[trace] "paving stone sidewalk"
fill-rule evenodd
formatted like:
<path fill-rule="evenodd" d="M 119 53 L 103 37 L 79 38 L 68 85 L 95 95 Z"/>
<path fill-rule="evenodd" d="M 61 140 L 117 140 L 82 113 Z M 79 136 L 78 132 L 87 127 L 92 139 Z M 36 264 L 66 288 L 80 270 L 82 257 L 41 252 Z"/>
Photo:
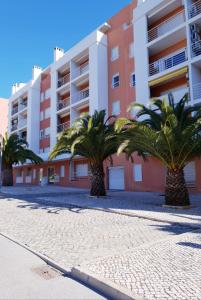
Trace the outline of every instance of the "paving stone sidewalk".
<path fill-rule="evenodd" d="M 193 300 L 201 299 L 201 231 L 193 231 L 192 224 L 200 229 L 201 211 L 200 197 L 192 196 L 193 207 L 189 210 L 169 210 L 162 208 L 163 199 L 159 194 L 133 193 L 111 193 L 108 198 L 101 199 L 89 198 L 86 192 L 71 194 L 42 195 L 39 190 L 37 194 L 30 194 L 27 200 L 1 196 L 0 203 L 0 231 L 9 235 L 37 251 L 46 255 L 67 268 L 79 266 L 83 269 L 126 288 L 146 299 L 188 299 Z M 131 212 L 150 217 L 152 213 L 159 221 L 127 216 L 119 214 L 96 210 L 96 208 L 114 209 L 119 212 Z M 81 206 L 89 206 L 95 209 L 86 209 Z M 72 204 L 78 205 L 77 209 Z"/>
<path fill-rule="evenodd" d="M 180 300 L 178 299 L 192 300 L 201 299 L 201 231 L 194 233 L 187 233 L 180 235 L 178 235 L 170 239 L 157 242 L 150 243 L 140 246 L 136 249 L 128 251 L 126 253 L 108 257 L 107 257 L 81 265 L 86 271 L 113 282 L 130 290 L 135 294 L 146 299 L 165 299 Z"/>

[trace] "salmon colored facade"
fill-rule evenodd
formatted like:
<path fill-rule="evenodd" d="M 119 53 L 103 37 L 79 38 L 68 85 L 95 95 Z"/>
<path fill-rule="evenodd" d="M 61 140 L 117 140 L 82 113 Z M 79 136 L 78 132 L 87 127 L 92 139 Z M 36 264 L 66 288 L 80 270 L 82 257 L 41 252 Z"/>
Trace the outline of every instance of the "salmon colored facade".
<path fill-rule="evenodd" d="M 88 188 L 90 184 L 89 168 L 86 160 L 79 158 L 75 158 L 70 162 L 70 155 L 64 155 L 51 162 L 48 159 L 49 153 L 54 146 L 59 134 L 67 128 L 83 113 L 92 113 L 96 110 L 106 109 L 108 115 L 133 118 L 133 113 L 127 109 L 133 101 L 145 104 L 153 97 L 165 98 L 170 91 L 177 101 L 188 92 L 190 105 L 201 104 L 201 10 L 198 1 L 188 0 L 134 0 L 114 16 L 67 52 L 59 48 L 54 48 L 54 62 L 44 70 L 34 66 L 32 74 L 32 81 L 25 85 L 15 85 L 10 99 L 9 132 L 18 132 L 26 137 L 31 148 L 44 159 L 44 163 L 39 166 L 28 165 L 15 168 L 15 183 L 32 184 L 56 184 L 73 187 Z M 127 161 L 123 155 L 119 156 L 114 155 L 112 166 L 105 162 L 105 181 L 108 189 L 164 192 L 166 171 L 162 163 L 149 156 L 146 162 L 135 154 L 133 162 Z M 184 171 L 187 184 L 191 190 L 197 192 L 201 192 L 201 162 L 199 158 L 188 164 Z M 27 109 L 20 106 L 28 98 Z M 12 110 L 20 112 L 12 114 Z"/>
<path fill-rule="evenodd" d="M 5 134 L 8 130 L 8 100 L 6 99 L 1 99 L 0 97 L 0 135 L 5 136 Z"/>

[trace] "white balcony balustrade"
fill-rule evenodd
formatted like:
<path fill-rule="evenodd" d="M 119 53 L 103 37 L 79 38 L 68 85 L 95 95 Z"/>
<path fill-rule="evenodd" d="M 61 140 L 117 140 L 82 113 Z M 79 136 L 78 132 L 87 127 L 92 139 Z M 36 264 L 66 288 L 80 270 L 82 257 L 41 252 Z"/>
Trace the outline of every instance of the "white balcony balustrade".
<path fill-rule="evenodd" d="M 27 101 L 24 101 L 20 103 L 19 107 L 19 111 L 21 111 L 25 109 L 26 107 L 27 109 Z"/>
<path fill-rule="evenodd" d="M 194 101 L 201 100 L 201 81 L 200 83 L 194 84 L 193 87 L 193 97 Z"/>
<path fill-rule="evenodd" d="M 67 74 L 62 77 L 58 79 L 58 88 L 70 82 L 70 74 L 71 73 Z"/>
<path fill-rule="evenodd" d="M 18 125 L 20 126 L 18 126 L 19 128 L 27 126 L 27 118 L 21 118 L 19 121 Z"/>
<path fill-rule="evenodd" d="M 27 133 L 25 134 L 24 132 L 23 134 L 19 133 L 18 136 L 19 138 L 25 140 L 26 142 L 27 138 Z"/>
<path fill-rule="evenodd" d="M 17 112 L 18 114 L 18 105 L 16 108 L 15 106 L 12 110 L 12 115 L 16 114 Z"/>
<path fill-rule="evenodd" d="M 70 121 L 63 123 L 58 125 L 57 128 L 57 133 L 59 133 L 63 132 L 69 128 L 70 128 Z"/>
<path fill-rule="evenodd" d="M 199 14 L 201 14 L 201 0 L 199 0 L 195 2 L 190 5 L 189 4 L 188 11 L 188 15 L 189 19 L 190 19 L 198 15 Z"/>
<path fill-rule="evenodd" d="M 152 28 L 148 31 L 148 42 L 150 42 L 160 37 L 174 29 L 184 23 L 185 19 L 185 13 L 183 9 L 182 11 L 171 17 L 166 20 L 158 25 Z"/>
<path fill-rule="evenodd" d="M 40 136 L 40 140 L 43 140 L 51 138 L 50 137 L 50 135 L 48 134 L 43 134 Z"/>
<path fill-rule="evenodd" d="M 70 106 L 70 97 L 66 98 L 62 100 L 58 100 L 57 107 L 57 111 L 58 111 L 66 107 Z"/>
<path fill-rule="evenodd" d="M 89 63 L 87 62 L 83 64 L 79 67 L 79 75 L 82 75 L 88 72 L 89 70 Z"/>
<path fill-rule="evenodd" d="M 74 94 L 72 98 L 73 102 L 74 103 L 75 103 L 88 98 L 89 96 L 89 88 L 82 90 Z"/>
<path fill-rule="evenodd" d="M 149 65 L 149 76 L 152 76 L 159 73 L 169 69 L 182 63 L 186 61 L 187 59 L 187 49 L 185 48 L 176 53 L 162 58 L 154 62 Z"/>
<path fill-rule="evenodd" d="M 200 55 L 201 55 L 201 40 L 198 41 L 193 43 L 192 42 L 191 49 L 192 56 L 193 58 Z"/>
<path fill-rule="evenodd" d="M 11 127 L 11 131 L 14 131 L 18 129 L 18 123 L 14 123 L 16 124 L 12 124 Z"/>

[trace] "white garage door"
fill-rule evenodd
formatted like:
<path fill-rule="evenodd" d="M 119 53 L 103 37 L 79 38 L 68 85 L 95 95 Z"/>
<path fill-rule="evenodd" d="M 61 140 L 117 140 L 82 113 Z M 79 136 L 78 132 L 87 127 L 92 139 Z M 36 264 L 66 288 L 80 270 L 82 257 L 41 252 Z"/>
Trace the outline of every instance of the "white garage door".
<path fill-rule="evenodd" d="M 112 190 L 123 190 L 125 189 L 124 172 L 124 168 L 122 167 L 113 167 L 109 169 L 109 189 Z"/>

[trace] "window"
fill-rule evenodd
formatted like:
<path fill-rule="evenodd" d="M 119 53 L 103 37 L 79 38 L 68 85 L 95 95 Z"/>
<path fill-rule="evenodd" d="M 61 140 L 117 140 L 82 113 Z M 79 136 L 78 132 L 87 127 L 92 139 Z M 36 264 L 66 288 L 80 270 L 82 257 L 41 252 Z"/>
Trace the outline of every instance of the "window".
<path fill-rule="evenodd" d="M 50 147 L 46 147 L 45 149 L 44 147 L 44 153 L 49 153 L 50 151 Z"/>
<path fill-rule="evenodd" d="M 113 48 L 112 47 L 111 54 L 111 61 L 114 61 L 118 59 L 119 57 L 119 47 L 117 46 Z"/>
<path fill-rule="evenodd" d="M 45 97 L 45 93 L 43 92 L 42 91 L 40 101 L 43 102 Z"/>
<path fill-rule="evenodd" d="M 140 164 L 134 164 L 133 169 L 134 181 L 137 182 L 142 182 L 142 165 Z"/>
<path fill-rule="evenodd" d="M 31 176 L 32 172 L 31 168 L 27 168 L 26 176 Z"/>
<path fill-rule="evenodd" d="M 65 166 L 63 164 L 60 168 L 60 177 L 65 177 Z"/>
<path fill-rule="evenodd" d="M 49 137 L 50 135 L 50 127 L 46 127 L 48 128 L 45 128 L 45 137 Z"/>
<path fill-rule="evenodd" d="M 129 57 L 132 58 L 134 57 L 134 43 L 131 43 L 129 46 Z"/>
<path fill-rule="evenodd" d="M 88 164 L 77 164 L 76 167 L 76 177 L 87 177 L 88 175 Z"/>
<path fill-rule="evenodd" d="M 43 139 L 45 134 L 45 132 L 43 128 L 41 131 L 40 129 L 40 139 Z"/>
<path fill-rule="evenodd" d="M 46 119 L 50 117 L 50 108 L 47 108 L 44 112 L 44 119 Z"/>
<path fill-rule="evenodd" d="M 22 177 L 23 176 L 23 172 L 22 169 L 18 169 L 17 172 L 16 176 L 18 177 Z"/>
<path fill-rule="evenodd" d="M 131 87 L 134 87 L 136 84 L 136 78 L 134 73 L 132 73 L 131 76 Z"/>
<path fill-rule="evenodd" d="M 124 22 L 122 26 L 123 30 L 127 30 L 130 26 L 130 22 L 125 22 L 125 24 Z"/>
<path fill-rule="evenodd" d="M 44 94 L 44 100 L 45 100 L 49 98 L 50 98 L 51 89 L 47 89 Z"/>
<path fill-rule="evenodd" d="M 120 78 L 119 74 L 115 74 L 112 79 L 112 87 L 114 88 L 119 87 L 120 83 Z"/>
<path fill-rule="evenodd" d="M 112 104 L 112 115 L 115 115 L 116 116 L 120 114 L 120 101 L 114 101 Z"/>

